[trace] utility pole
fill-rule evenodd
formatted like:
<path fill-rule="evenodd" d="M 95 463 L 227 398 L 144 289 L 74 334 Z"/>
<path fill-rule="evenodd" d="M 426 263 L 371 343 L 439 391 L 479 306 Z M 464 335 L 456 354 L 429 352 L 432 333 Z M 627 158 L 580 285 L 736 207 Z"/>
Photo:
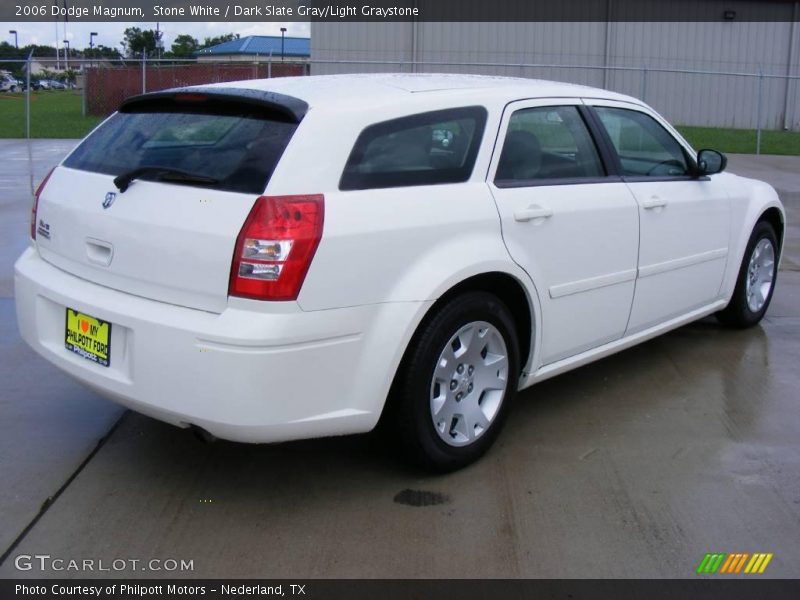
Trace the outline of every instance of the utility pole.
<path fill-rule="evenodd" d="M 99 34 L 96 32 L 90 32 L 89 48 L 91 61 L 90 65 L 94 67 L 94 58 L 93 49 L 94 45 L 93 42 L 93 38 Z M 85 90 L 85 85 L 84 88 Z"/>
<path fill-rule="evenodd" d="M 26 70 L 26 102 L 25 106 L 26 108 L 25 112 L 26 122 L 26 137 L 30 142 L 31 134 L 31 76 L 33 49 L 31 49 L 27 59 Z M 30 143 L 29 145 L 29 153 L 30 151 Z"/>
<path fill-rule="evenodd" d="M 55 30 L 55 38 L 56 60 L 56 71 L 60 70 L 60 62 L 59 27 L 57 18 L 54 22 Z M 58 0 L 53 0 L 53 4 L 58 8 Z"/>
<path fill-rule="evenodd" d="M 65 62 L 65 70 L 69 69 L 68 55 L 69 49 L 69 44 L 67 41 L 68 34 L 67 33 L 68 12 L 68 7 L 67 0 L 63 0 L 64 15 L 64 38 L 65 48 L 64 52 Z"/>
<path fill-rule="evenodd" d="M 283 62 L 285 59 L 285 34 L 287 30 L 287 28 L 283 27 L 280 28 L 281 34 L 281 61 Z"/>

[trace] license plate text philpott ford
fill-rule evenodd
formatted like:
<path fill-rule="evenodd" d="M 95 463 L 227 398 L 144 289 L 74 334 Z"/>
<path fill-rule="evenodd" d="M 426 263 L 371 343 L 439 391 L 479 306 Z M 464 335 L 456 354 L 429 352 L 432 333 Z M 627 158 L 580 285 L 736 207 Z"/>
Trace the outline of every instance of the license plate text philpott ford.
<path fill-rule="evenodd" d="M 95 318 L 66 307 L 65 347 L 69 350 L 102 366 L 108 367 L 110 363 L 110 345 L 111 323 Z"/>

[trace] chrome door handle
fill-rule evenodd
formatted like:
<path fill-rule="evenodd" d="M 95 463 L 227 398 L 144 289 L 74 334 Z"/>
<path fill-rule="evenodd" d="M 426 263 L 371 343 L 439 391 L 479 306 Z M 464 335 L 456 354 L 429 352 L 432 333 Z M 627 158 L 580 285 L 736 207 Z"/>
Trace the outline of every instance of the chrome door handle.
<path fill-rule="evenodd" d="M 643 200 L 641 204 L 643 208 L 648 210 L 658 208 L 665 207 L 667 204 L 667 202 L 659 197 L 654 196 L 646 200 Z"/>
<path fill-rule="evenodd" d="M 545 208 L 538 205 L 532 205 L 527 208 L 517 211 L 513 215 L 515 220 L 519 222 L 524 222 L 539 219 L 545 219 L 551 217 L 553 213 L 552 209 Z"/>

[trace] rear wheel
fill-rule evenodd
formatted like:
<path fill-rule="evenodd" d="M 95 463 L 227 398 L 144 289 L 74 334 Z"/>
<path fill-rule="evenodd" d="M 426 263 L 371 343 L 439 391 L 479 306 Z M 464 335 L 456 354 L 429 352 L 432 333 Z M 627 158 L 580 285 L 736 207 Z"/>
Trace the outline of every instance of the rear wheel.
<path fill-rule="evenodd" d="M 755 325 L 762 319 L 768 308 L 774 291 L 774 286 L 777 275 L 778 247 L 775 231 L 769 223 L 761 221 L 757 224 L 750 237 L 740 268 L 736 286 L 729 305 L 716 315 L 719 321 L 727 325 L 743 328 Z"/>
<path fill-rule="evenodd" d="M 504 422 L 517 388 L 519 372 L 518 360 L 519 352 L 515 325 L 508 309 L 496 296 L 483 292 L 470 292 L 452 299 L 421 327 L 407 353 L 393 389 L 390 416 L 405 454 L 423 467 L 438 471 L 451 471 L 465 466 L 480 457 L 494 442 Z"/>

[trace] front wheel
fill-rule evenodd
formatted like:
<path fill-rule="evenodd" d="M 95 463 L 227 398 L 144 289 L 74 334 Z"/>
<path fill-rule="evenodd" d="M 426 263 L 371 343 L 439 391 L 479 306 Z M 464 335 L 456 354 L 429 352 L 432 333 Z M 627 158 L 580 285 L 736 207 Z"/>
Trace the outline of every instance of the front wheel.
<path fill-rule="evenodd" d="M 762 319 L 768 308 L 773 294 L 777 275 L 778 255 L 777 237 L 773 228 L 769 223 L 761 221 L 757 224 L 752 233 L 745 252 L 732 298 L 728 306 L 716 315 L 719 321 L 727 325 L 742 328 L 755 325 Z"/>
<path fill-rule="evenodd" d="M 498 435 L 516 392 L 519 374 L 519 349 L 514 320 L 506 306 L 496 296 L 483 292 L 469 292 L 452 299 L 423 324 L 412 342 L 396 379 L 390 402 L 393 408 L 390 416 L 405 454 L 422 467 L 437 471 L 452 471 L 473 462 L 488 450 Z"/>

